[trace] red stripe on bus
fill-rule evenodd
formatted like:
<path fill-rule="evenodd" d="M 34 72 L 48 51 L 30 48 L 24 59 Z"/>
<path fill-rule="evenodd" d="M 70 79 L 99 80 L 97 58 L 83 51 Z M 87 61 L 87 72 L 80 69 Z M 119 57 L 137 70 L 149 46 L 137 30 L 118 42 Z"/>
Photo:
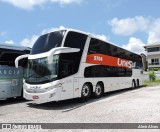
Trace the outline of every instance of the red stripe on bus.
<path fill-rule="evenodd" d="M 132 61 L 131 61 L 124 59 L 119 58 L 106 55 L 100 54 L 89 54 L 91 55 L 87 55 L 86 62 L 86 63 L 95 64 L 110 66 L 120 67 L 127 68 L 131 68 L 132 66 Z"/>

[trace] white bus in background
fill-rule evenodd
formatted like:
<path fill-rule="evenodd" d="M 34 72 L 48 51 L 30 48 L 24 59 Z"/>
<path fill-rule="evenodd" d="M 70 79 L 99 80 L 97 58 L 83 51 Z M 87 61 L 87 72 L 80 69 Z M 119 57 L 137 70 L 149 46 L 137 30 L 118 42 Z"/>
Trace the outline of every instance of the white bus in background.
<path fill-rule="evenodd" d="M 36 103 L 42 103 L 46 102 L 64 100 L 74 98 L 81 98 L 85 100 L 89 98 L 92 94 L 95 97 L 100 97 L 106 92 L 118 90 L 132 87 L 133 88 L 138 87 L 143 84 L 143 79 L 142 60 L 141 56 L 99 39 L 89 34 L 79 31 L 71 29 L 67 29 L 63 30 L 59 30 L 42 35 L 37 40 L 34 44 L 32 49 L 31 54 L 21 56 L 16 59 L 15 64 L 18 68 L 18 61 L 23 58 L 28 58 L 27 70 L 27 74 L 24 83 L 24 97 L 28 100 L 36 100 Z"/>
<path fill-rule="evenodd" d="M 15 59 L 19 56 L 21 55 L 30 53 L 30 48 L 19 46 L 8 44 L 0 44 L 0 100 L 4 100 L 8 98 L 14 97 L 18 97 L 22 95 L 23 89 L 22 91 L 23 83 L 23 68 L 20 66 L 19 66 L 18 70 L 16 67 L 15 69 Z M 22 62 L 21 60 L 20 65 L 25 61 Z"/>

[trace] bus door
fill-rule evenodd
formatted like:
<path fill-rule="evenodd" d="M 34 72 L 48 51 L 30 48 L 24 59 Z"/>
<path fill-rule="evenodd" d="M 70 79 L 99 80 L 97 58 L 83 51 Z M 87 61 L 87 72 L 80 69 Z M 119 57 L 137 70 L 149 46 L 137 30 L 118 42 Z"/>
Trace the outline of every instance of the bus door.
<path fill-rule="evenodd" d="M 15 72 L 13 75 L 13 77 L 11 81 L 11 89 L 12 97 L 19 96 L 21 95 L 23 84 L 23 69 L 19 67 L 19 68 L 14 70 Z"/>
<path fill-rule="evenodd" d="M 19 91 L 18 82 L 19 84 L 18 79 L 12 79 L 11 81 L 11 85 L 12 97 L 17 96 L 19 95 Z"/>
<path fill-rule="evenodd" d="M 61 98 L 62 100 L 66 99 L 73 98 L 73 93 L 74 95 L 73 90 L 73 81 L 74 77 L 73 76 L 69 76 L 73 74 L 72 71 L 72 64 L 70 62 L 66 61 L 62 61 L 60 67 L 60 74 L 62 78 L 65 78 L 63 79 L 62 79 L 61 94 Z"/>
<path fill-rule="evenodd" d="M 74 91 L 74 98 L 79 97 L 79 89 L 80 91 L 79 86 L 79 78 L 74 78 L 74 86 L 73 91 L 74 89 L 73 93 Z"/>
<path fill-rule="evenodd" d="M 69 77 L 65 78 L 62 82 L 61 91 L 61 98 L 62 100 L 66 99 L 73 98 L 73 77 Z"/>

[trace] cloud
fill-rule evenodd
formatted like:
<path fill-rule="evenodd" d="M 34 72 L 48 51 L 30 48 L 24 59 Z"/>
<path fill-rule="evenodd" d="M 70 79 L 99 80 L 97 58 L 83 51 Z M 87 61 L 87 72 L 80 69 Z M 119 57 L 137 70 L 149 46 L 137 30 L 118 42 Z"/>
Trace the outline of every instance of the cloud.
<path fill-rule="evenodd" d="M 102 34 L 103 35 L 94 34 L 93 32 L 93 36 L 94 36 L 102 40 L 107 41 L 109 40 L 109 38 Z"/>
<path fill-rule="evenodd" d="M 45 29 L 40 33 L 43 34 L 48 33 L 59 29 L 60 30 L 65 29 L 65 27 L 63 26 L 58 27 L 60 28 L 55 28 Z"/>
<path fill-rule="evenodd" d="M 81 3 L 81 0 L 51 0 L 51 2 L 59 3 L 60 5 L 64 5 L 73 3 L 77 3 L 77 4 Z"/>
<path fill-rule="evenodd" d="M 145 53 L 144 47 L 142 47 L 146 45 L 142 42 L 143 41 L 139 39 L 134 37 L 130 37 L 128 44 L 122 46 L 122 48 L 126 49 L 133 52 L 138 54 Z"/>
<path fill-rule="evenodd" d="M 158 19 L 156 19 L 151 26 L 151 27 L 148 33 L 148 42 L 149 44 L 152 43 L 160 42 L 160 18 Z"/>
<path fill-rule="evenodd" d="M 7 40 L 9 41 L 5 41 L 5 43 L 10 44 L 15 44 L 13 40 Z"/>
<path fill-rule="evenodd" d="M 122 19 L 114 18 L 110 21 L 108 22 L 111 26 L 112 28 L 112 32 L 115 34 L 125 36 L 132 36 L 134 33 L 139 32 L 144 33 L 148 35 L 147 42 L 148 44 L 152 44 L 158 42 L 160 42 L 160 18 L 146 17 L 141 16 L 137 16 L 132 18 L 128 18 Z"/>
<path fill-rule="evenodd" d="M 0 0 L 0 1 L 8 3 L 15 6 L 16 7 L 23 9 L 30 10 L 34 8 L 36 6 L 41 6 L 49 2 L 53 3 L 57 3 L 61 5 L 65 5 L 75 3 L 79 4 L 77 3 L 81 3 L 81 0 Z"/>
<path fill-rule="evenodd" d="M 143 16 L 137 16 L 133 18 L 120 19 L 120 21 L 118 18 L 114 18 L 110 21 L 108 22 L 112 27 L 112 32 L 119 35 L 131 35 L 136 32 L 139 31 L 147 31 L 149 27 L 150 23 L 150 19 L 142 17 Z"/>
<path fill-rule="evenodd" d="M 20 43 L 20 45 L 28 47 L 31 47 L 31 49 L 33 45 L 38 38 L 40 36 L 36 35 L 34 35 L 30 38 L 24 38 Z"/>
<path fill-rule="evenodd" d="M 39 5 L 45 4 L 48 0 L 2 0 L 0 1 L 4 2 L 14 5 L 16 7 L 29 10 L 32 9 L 33 9 L 34 6 L 38 6 Z"/>
<path fill-rule="evenodd" d="M 29 38 L 24 38 L 20 43 L 20 45 L 30 47 L 32 48 L 33 45 L 40 35 L 42 35 L 46 33 L 51 32 L 58 29 L 63 29 L 66 27 L 61 26 L 58 28 L 53 28 L 41 30 L 43 31 L 38 35 L 33 35 Z"/>

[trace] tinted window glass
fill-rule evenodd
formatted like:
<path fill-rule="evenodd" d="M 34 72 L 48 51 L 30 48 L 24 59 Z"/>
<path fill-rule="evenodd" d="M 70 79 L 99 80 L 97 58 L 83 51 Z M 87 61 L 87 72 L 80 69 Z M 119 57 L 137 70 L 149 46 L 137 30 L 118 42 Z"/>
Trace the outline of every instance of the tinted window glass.
<path fill-rule="evenodd" d="M 81 34 L 82 33 L 72 32 L 73 31 L 69 32 L 65 41 L 64 46 L 64 47 L 79 48 L 81 50 L 85 49 L 84 48 L 85 43 L 87 38 L 87 35 Z"/>
<path fill-rule="evenodd" d="M 90 42 L 89 49 L 88 50 L 88 54 L 102 54 L 111 55 L 111 50 L 110 45 L 100 40 L 92 38 Z"/>
<path fill-rule="evenodd" d="M 59 72 L 59 77 L 60 79 L 74 74 L 78 72 L 80 62 L 81 54 L 80 52 L 76 53 L 65 53 L 60 55 L 60 59 Z"/>
<path fill-rule="evenodd" d="M 117 57 L 118 57 L 118 48 L 116 46 L 112 45 L 111 44 L 111 48 L 112 56 Z"/>
<path fill-rule="evenodd" d="M 47 34 L 40 36 L 34 44 L 32 49 L 31 54 L 36 54 L 50 51 L 51 49 L 56 47 L 60 47 L 64 36 L 65 30 L 61 30 L 63 31 L 58 31 Z"/>
<path fill-rule="evenodd" d="M 131 77 L 132 75 L 132 70 L 131 68 L 127 68 L 113 67 L 99 65 L 97 66 L 92 66 L 85 68 L 84 75 L 84 77 Z"/>
<path fill-rule="evenodd" d="M 125 53 L 125 50 L 121 48 L 118 48 L 118 57 L 124 59 L 128 59 L 128 58 Z"/>
<path fill-rule="evenodd" d="M 59 73 L 59 77 L 60 79 L 74 74 L 78 72 L 80 62 L 83 50 L 86 42 L 87 37 L 88 36 L 80 33 L 72 32 L 73 31 L 69 32 L 66 38 L 64 45 L 64 47 L 79 48 L 80 50 L 79 52 L 71 53 L 66 53 L 60 54 L 60 60 Z"/>
<path fill-rule="evenodd" d="M 4 65 L 15 66 L 15 59 L 19 56 L 23 54 L 27 54 L 31 52 L 28 50 L 26 50 L 22 51 L 24 50 L 21 51 L 8 49 L 4 49 L 0 48 L 0 65 Z M 23 61 L 22 62 L 21 60 L 19 65 L 21 66 Z"/>

